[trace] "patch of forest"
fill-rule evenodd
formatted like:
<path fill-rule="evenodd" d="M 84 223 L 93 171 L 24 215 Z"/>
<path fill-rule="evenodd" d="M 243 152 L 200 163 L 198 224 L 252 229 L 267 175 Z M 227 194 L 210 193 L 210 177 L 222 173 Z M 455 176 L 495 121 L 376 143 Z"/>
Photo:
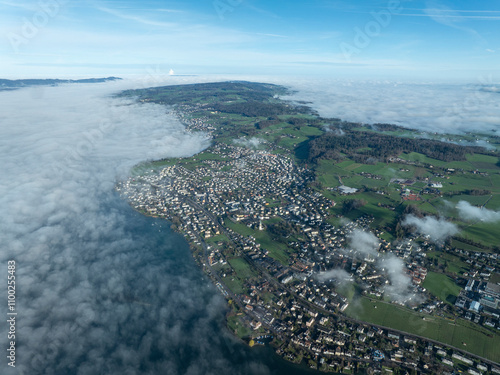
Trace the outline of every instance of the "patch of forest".
<path fill-rule="evenodd" d="M 346 159 L 340 154 L 343 154 L 359 163 L 370 163 L 380 161 L 385 161 L 390 157 L 394 157 L 404 153 L 409 153 L 414 152 L 423 154 L 431 158 L 447 162 L 456 161 L 462 161 L 466 160 L 466 154 L 485 153 L 484 148 L 473 146 L 463 146 L 440 141 L 420 138 L 416 139 L 392 136 L 378 133 L 347 130 L 343 130 L 341 134 L 337 132 L 328 132 L 323 135 L 308 141 L 307 159 L 314 162 L 321 159 L 338 160 Z"/>
<path fill-rule="evenodd" d="M 317 118 L 314 119 L 301 117 L 291 117 L 286 122 L 291 125 L 296 126 L 294 127 L 299 128 L 302 126 L 313 126 L 320 127 L 324 122 L 324 120 Z M 264 129 L 270 126 L 278 124 L 284 121 L 279 118 L 280 117 L 274 116 L 270 116 L 265 120 L 260 121 L 254 124 L 257 129 Z M 305 113 L 310 108 L 306 108 L 300 113 Z"/>
<path fill-rule="evenodd" d="M 282 115 L 293 115 L 310 112 L 309 107 L 295 106 L 283 103 L 276 103 L 262 102 L 253 100 L 249 100 L 245 102 L 223 103 L 217 103 L 211 107 L 215 110 L 224 113 L 232 113 L 241 115 L 247 117 L 270 117 Z"/>

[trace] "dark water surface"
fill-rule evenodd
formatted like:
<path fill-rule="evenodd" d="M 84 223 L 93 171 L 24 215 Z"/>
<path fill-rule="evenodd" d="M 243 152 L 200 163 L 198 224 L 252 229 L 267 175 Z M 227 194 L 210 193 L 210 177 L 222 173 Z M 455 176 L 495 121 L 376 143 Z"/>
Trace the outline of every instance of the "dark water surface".
<path fill-rule="evenodd" d="M 167 306 L 179 314 L 172 314 L 169 321 L 154 322 L 150 321 L 146 329 L 154 329 L 155 325 L 179 326 L 178 334 L 189 338 L 184 341 L 175 343 L 165 354 L 159 348 L 150 354 L 150 360 L 159 364 L 169 360 L 176 363 L 176 370 L 180 373 L 188 373 L 199 367 L 197 361 L 206 362 L 226 363 L 226 367 L 220 367 L 220 374 L 242 373 L 247 374 L 320 374 L 304 365 L 299 366 L 284 360 L 275 354 L 273 347 L 258 347 L 250 348 L 233 338 L 225 326 L 224 316 L 225 312 L 225 302 L 216 289 L 195 263 L 192 257 L 186 239 L 171 230 L 169 222 L 165 220 L 146 217 L 128 207 L 123 207 L 123 213 L 128 218 L 126 228 L 133 235 L 137 250 L 156 265 L 154 272 L 159 272 L 158 278 L 173 279 L 186 279 L 185 283 L 176 283 L 176 287 L 168 290 L 160 296 L 159 303 Z M 185 312 L 185 300 L 198 298 L 189 312 Z M 198 335 L 193 332 L 192 327 L 199 327 Z M 211 354 L 211 358 L 203 358 L 202 353 Z M 141 291 L 134 291 L 133 284 L 130 291 L 131 295 Z M 194 290 L 200 292 L 193 297 Z M 161 309 L 160 305 L 151 307 Z M 160 366 L 158 373 L 163 373 Z M 173 355 L 177 358 L 166 358 Z M 167 368 L 164 373 L 170 373 Z"/>

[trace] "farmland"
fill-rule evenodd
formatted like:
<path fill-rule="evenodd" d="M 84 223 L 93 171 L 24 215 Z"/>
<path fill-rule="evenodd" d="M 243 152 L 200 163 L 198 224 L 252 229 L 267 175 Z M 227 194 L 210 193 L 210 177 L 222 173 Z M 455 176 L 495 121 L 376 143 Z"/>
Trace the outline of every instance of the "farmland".
<path fill-rule="evenodd" d="M 483 216 L 465 216 L 456 206 L 468 201 L 470 210 L 488 209 L 492 218 L 500 208 L 500 171 L 498 154 L 492 151 L 429 139 L 414 139 L 415 132 L 394 127 L 378 131 L 374 127 L 321 118 L 309 109 L 280 101 L 272 84 L 260 92 L 251 84 L 240 84 L 245 90 L 239 91 L 230 83 L 211 85 L 212 91 L 221 90 L 219 98 L 210 97 L 208 87 L 202 86 L 200 96 L 174 88 L 147 93 L 141 100 L 171 105 L 192 132 L 202 131 L 213 139 L 213 146 L 192 157 L 141 165 L 137 173 L 146 175 L 130 182 L 131 192 L 140 207 L 167 217 L 192 241 L 193 253 L 226 297 L 224 286 L 240 309 L 233 306 L 227 325 L 240 337 L 250 334 L 248 323 L 258 330 L 262 321 L 270 327 L 275 318 L 281 331 L 302 335 L 298 339 L 303 345 L 315 329 L 310 306 L 319 306 L 322 314 L 335 316 L 341 323 L 346 299 L 351 303 L 345 312 L 348 317 L 426 337 L 495 360 L 499 354 L 490 349 L 499 346 L 499 334 L 485 325 L 488 318 L 479 312 L 473 317 L 469 307 L 454 308 L 470 275 L 487 279 L 496 266 L 495 259 L 488 256 L 497 252 L 499 243 L 495 220 L 483 220 Z M 369 256 L 360 258 L 351 238 L 360 231 L 369 232 L 376 243 Z M 329 270 L 338 271 L 347 280 L 334 287 L 318 281 L 315 275 Z M 435 221 L 424 232 L 404 222 L 410 215 L 422 221 L 427 217 Z M 441 225 L 451 226 L 450 234 L 437 239 L 426 233 L 439 231 Z M 406 290 L 398 297 L 392 294 L 399 281 Z M 151 184 L 138 194 L 136 186 L 149 179 Z M 306 305 L 305 314 L 292 312 L 301 309 Z M 155 171 L 161 172 L 155 181 Z"/>
<path fill-rule="evenodd" d="M 363 297 L 354 302 L 346 311 L 347 315 L 357 319 L 411 333 L 417 335 L 422 336 L 466 350 L 483 357 L 487 357 L 500 362 L 500 353 L 497 349 L 500 345 L 500 335 L 493 335 L 487 330 L 478 327 L 469 322 L 459 319 L 455 321 L 414 312 L 410 310 L 387 303 L 383 302 L 370 300 L 371 299 Z"/>

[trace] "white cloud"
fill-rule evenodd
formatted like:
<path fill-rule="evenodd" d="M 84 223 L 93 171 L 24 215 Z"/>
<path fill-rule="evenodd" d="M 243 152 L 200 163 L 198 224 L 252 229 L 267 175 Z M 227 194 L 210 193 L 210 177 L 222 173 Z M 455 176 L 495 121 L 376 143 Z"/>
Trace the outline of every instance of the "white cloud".
<path fill-rule="evenodd" d="M 335 285 L 341 287 L 341 288 L 352 283 L 354 279 L 349 273 L 342 269 L 338 268 L 339 269 L 334 269 L 323 272 L 315 275 L 316 279 L 323 282 L 327 282 L 334 281 Z"/>
<path fill-rule="evenodd" d="M 458 227 L 454 224 L 444 219 L 440 218 L 439 219 L 431 216 L 427 216 L 422 218 L 417 217 L 413 215 L 407 215 L 402 224 L 405 226 L 411 226 L 416 228 L 416 232 L 422 235 L 427 236 L 434 242 L 441 243 L 447 238 L 458 233 L 459 231 Z"/>
<path fill-rule="evenodd" d="M 99 7 L 95 8 L 103 12 L 107 13 L 124 20 L 131 21 L 150 26 L 156 26 L 170 28 L 177 26 L 179 26 L 175 23 L 171 22 L 164 22 L 142 17 L 136 15 L 123 13 L 109 8 L 103 7 Z"/>
<path fill-rule="evenodd" d="M 234 143 L 248 148 L 258 148 L 261 144 L 265 142 L 266 141 L 262 139 L 257 137 L 252 137 L 250 138 L 241 138 L 234 140 Z"/>
<path fill-rule="evenodd" d="M 373 256 L 377 254 L 377 250 L 380 244 L 379 240 L 373 233 L 358 229 L 356 229 L 348 235 L 348 239 L 351 247 L 354 251 L 360 252 L 363 256 Z"/>
<path fill-rule="evenodd" d="M 392 301 L 397 301 L 403 303 L 411 300 L 415 302 L 420 299 L 416 295 L 411 289 L 412 284 L 410 278 L 405 272 L 406 268 L 404 261 L 392 254 L 388 254 L 377 263 L 377 267 L 387 275 L 389 283 L 384 287 L 384 291 L 388 297 L 390 297 Z"/>
<path fill-rule="evenodd" d="M 469 202 L 465 201 L 460 201 L 456 206 L 459 212 L 459 216 L 464 220 L 471 221 L 494 222 L 500 221 L 500 211 L 495 211 L 487 209 L 483 207 L 472 206 Z"/>
<path fill-rule="evenodd" d="M 333 117 L 348 121 L 366 123 L 390 123 L 427 132 L 461 133 L 473 130 L 500 133 L 498 126 L 500 122 L 500 107 L 498 107 L 498 92 L 485 88 L 498 86 L 489 78 L 481 77 L 476 84 L 411 83 L 405 83 L 389 81 L 373 81 L 324 79 L 320 80 L 310 79 L 306 81 L 292 80 L 287 81 L 297 92 L 289 98 L 295 100 L 310 101 L 315 109 L 324 117 Z"/>

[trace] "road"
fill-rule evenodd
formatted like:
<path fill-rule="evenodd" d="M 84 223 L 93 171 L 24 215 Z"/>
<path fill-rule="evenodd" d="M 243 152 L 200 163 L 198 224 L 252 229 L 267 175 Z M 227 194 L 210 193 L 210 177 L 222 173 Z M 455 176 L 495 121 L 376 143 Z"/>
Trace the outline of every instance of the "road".
<path fill-rule="evenodd" d="M 465 355 L 473 357 L 491 365 L 497 365 L 495 362 L 445 343 L 434 340 L 421 336 L 381 325 L 374 324 L 359 320 L 343 315 L 335 314 L 312 303 L 294 292 L 283 284 L 276 280 L 244 253 L 242 253 L 243 258 L 269 282 L 273 284 L 278 290 L 287 292 L 303 304 L 313 310 L 337 321 L 344 321 L 359 324 L 367 325 L 402 335 L 420 339 L 424 341 L 450 348 L 460 352 Z M 261 321 L 263 325 L 277 336 L 283 335 L 271 327 L 267 325 L 257 316 L 252 312 L 246 309 L 241 300 L 225 285 L 223 281 L 210 265 L 208 259 L 207 246 L 204 240 L 197 234 L 196 234 L 203 248 L 206 266 L 210 271 L 211 276 L 217 280 L 221 284 L 228 295 L 243 311 L 253 319 Z M 185 202 L 191 205 L 198 210 L 202 212 L 221 228 L 223 233 L 235 244 L 231 235 L 224 226 L 220 225 L 217 218 L 198 203 L 184 196 Z"/>

